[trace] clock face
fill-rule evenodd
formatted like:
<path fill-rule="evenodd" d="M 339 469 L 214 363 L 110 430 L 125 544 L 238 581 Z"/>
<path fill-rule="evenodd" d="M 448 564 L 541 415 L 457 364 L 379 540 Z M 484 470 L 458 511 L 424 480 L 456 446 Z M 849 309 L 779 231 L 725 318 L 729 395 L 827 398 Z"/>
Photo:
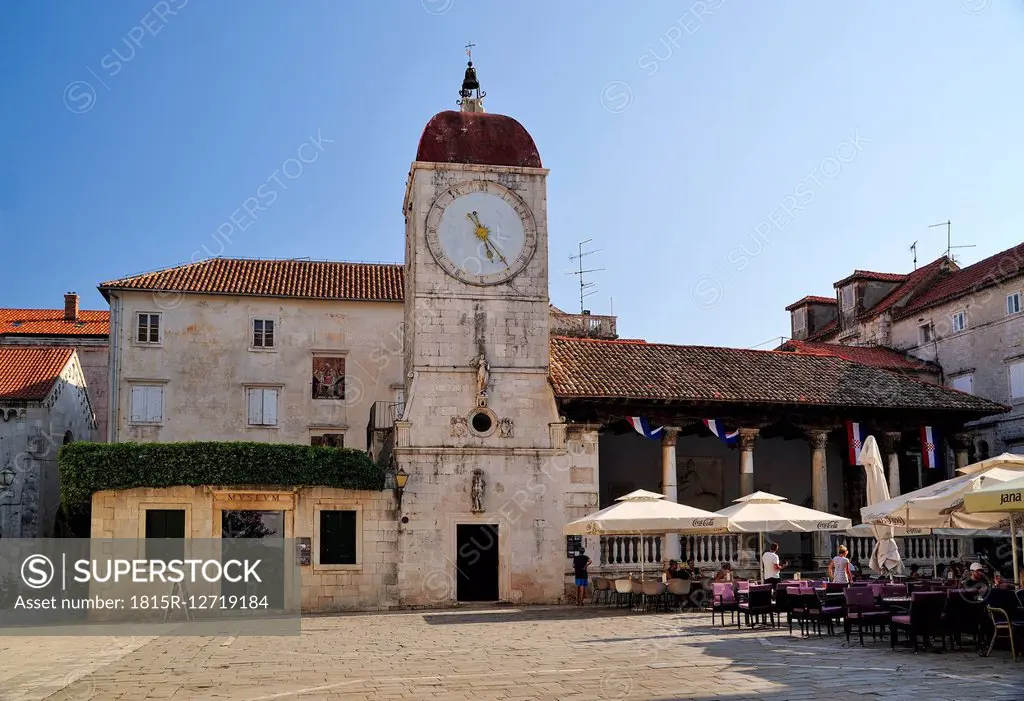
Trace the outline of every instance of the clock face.
<path fill-rule="evenodd" d="M 436 261 L 449 274 L 467 283 L 479 285 L 492 285 L 506 282 L 523 270 L 536 249 L 536 225 L 531 210 L 520 197 L 500 184 L 490 181 L 473 181 L 458 184 L 443 192 L 434 202 L 427 216 L 426 225 L 427 243 Z"/>

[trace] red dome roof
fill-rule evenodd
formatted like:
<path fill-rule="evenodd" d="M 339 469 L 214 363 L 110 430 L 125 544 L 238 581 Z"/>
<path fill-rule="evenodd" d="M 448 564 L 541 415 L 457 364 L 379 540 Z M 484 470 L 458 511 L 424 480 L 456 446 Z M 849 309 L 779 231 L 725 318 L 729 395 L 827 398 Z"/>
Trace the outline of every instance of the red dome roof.
<path fill-rule="evenodd" d="M 540 156 L 532 137 L 519 122 L 509 116 L 479 112 L 443 111 L 434 116 L 427 124 L 420 139 L 416 157 L 416 161 L 528 167 L 542 167 Z"/>

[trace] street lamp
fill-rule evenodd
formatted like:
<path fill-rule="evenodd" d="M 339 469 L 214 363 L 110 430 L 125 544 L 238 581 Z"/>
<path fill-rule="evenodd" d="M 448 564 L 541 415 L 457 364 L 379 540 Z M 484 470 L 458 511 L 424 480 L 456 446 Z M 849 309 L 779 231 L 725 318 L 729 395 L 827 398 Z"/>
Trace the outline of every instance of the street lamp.
<path fill-rule="evenodd" d="M 394 474 L 394 490 L 398 511 L 401 511 L 402 494 L 407 484 L 409 476 L 404 470 L 404 469 L 400 467 Z"/>

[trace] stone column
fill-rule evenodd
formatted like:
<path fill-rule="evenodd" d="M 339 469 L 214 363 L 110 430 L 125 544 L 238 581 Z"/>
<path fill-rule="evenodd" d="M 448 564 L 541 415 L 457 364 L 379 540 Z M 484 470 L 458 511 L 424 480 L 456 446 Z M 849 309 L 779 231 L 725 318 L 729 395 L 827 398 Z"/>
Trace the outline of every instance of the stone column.
<path fill-rule="evenodd" d="M 739 428 L 740 460 L 739 488 L 740 496 L 745 496 L 754 492 L 754 474 L 753 451 L 754 443 L 759 433 L 759 429 Z"/>
<path fill-rule="evenodd" d="M 969 456 L 968 450 L 972 440 L 971 435 L 966 433 L 957 433 L 952 436 L 952 441 L 955 459 L 955 468 L 960 469 L 968 466 Z"/>
<path fill-rule="evenodd" d="M 898 457 L 899 444 L 903 435 L 899 432 L 886 432 L 882 434 L 881 447 L 884 459 L 888 470 L 888 484 L 890 499 L 900 495 L 901 491 Z"/>
<path fill-rule="evenodd" d="M 818 511 L 829 513 L 827 462 L 828 431 L 815 429 L 806 431 L 811 449 L 811 479 L 813 508 Z M 830 555 L 829 536 L 828 532 L 815 532 L 812 539 L 813 547 L 813 556 L 817 562 L 827 561 Z"/>
<path fill-rule="evenodd" d="M 677 459 L 676 450 L 678 434 L 680 429 L 676 427 L 665 427 L 662 436 L 662 491 L 666 501 L 677 502 L 678 498 L 677 491 Z M 665 549 L 662 560 L 679 560 L 681 551 L 679 538 L 678 534 L 666 534 Z"/>

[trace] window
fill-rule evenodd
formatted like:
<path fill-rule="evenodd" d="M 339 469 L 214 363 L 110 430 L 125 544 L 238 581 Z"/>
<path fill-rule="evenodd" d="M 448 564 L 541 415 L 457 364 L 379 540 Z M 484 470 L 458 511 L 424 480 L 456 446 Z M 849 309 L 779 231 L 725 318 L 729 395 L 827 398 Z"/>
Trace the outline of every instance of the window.
<path fill-rule="evenodd" d="M 264 349 L 274 348 L 275 340 L 274 342 L 275 321 L 268 319 L 254 319 L 252 323 L 253 324 L 252 345 L 253 348 L 266 348 Z"/>
<path fill-rule="evenodd" d="M 329 357 L 315 356 L 312 360 L 312 399 L 318 399 L 337 400 L 345 398 L 345 357 Z"/>
<path fill-rule="evenodd" d="M 312 436 L 310 440 L 312 446 L 320 446 L 342 448 L 344 447 L 344 434 L 325 434 L 318 436 Z"/>
<path fill-rule="evenodd" d="M 1015 293 L 1008 295 L 1006 299 L 1006 315 L 1012 315 L 1021 312 L 1021 296 L 1019 292 L 1015 292 Z"/>
<path fill-rule="evenodd" d="M 1011 398 L 1024 398 L 1024 361 L 1020 361 L 1009 364 L 1009 374 L 1010 394 Z"/>
<path fill-rule="evenodd" d="M 951 378 L 951 388 L 964 392 L 973 394 L 973 374 L 964 374 Z"/>
<path fill-rule="evenodd" d="M 275 388 L 247 388 L 248 414 L 248 425 L 253 426 L 278 426 L 277 412 L 278 398 L 279 389 Z"/>
<path fill-rule="evenodd" d="M 966 328 L 966 312 L 962 311 L 952 314 L 952 333 L 956 333 L 964 331 Z"/>
<path fill-rule="evenodd" d="M 856 298 L 856 289 L 855 285 L 851 284 L 841 289 L 841 304 L 843 311 L 849 312 L 854 310 Z"/>
<path fill-rule="evenodd" d="M 922 345 L 930 342 L 934 340 L 934 328 L 930 322 L 919 326 L 919 332 L 920 342 Z"/>
<path fill-rule="evenodd" d="M 156 344 L 160 343 L 160 313 L 137 313 L 137 326 L 136 341 L 139 343 Z"/>
<path fill-rule="evenodd" d="M 184 559 L 184 545 L 182 541 L 185 537 L 185 509 L 146 509 L 145 514 L 145 546 L 147 559 L 169 560 L 176 559 Z M 174 539 L 174 542 L 159 542 L 166 539 Z"/>
<path fill-rule="evenodd" d="M 134 424 L 158 424 L 163 422 L 164 385 L 132 385 L 131 390 L 131 410 L 130 421 Z"/>
<path fill-rule="evenodd" d="M 792 312 L 792 334 L 794 338 L 803 336 L 806 329 L 807 313 L 807 307 L 797 309 Z"/>
<path fill-rule="evenodd" d="M 320 510 L 319 515 L 319 565 L 348 565 L 357 564 L 356 550 L 357 530 L 357 512 L 353 510 Z"/>

